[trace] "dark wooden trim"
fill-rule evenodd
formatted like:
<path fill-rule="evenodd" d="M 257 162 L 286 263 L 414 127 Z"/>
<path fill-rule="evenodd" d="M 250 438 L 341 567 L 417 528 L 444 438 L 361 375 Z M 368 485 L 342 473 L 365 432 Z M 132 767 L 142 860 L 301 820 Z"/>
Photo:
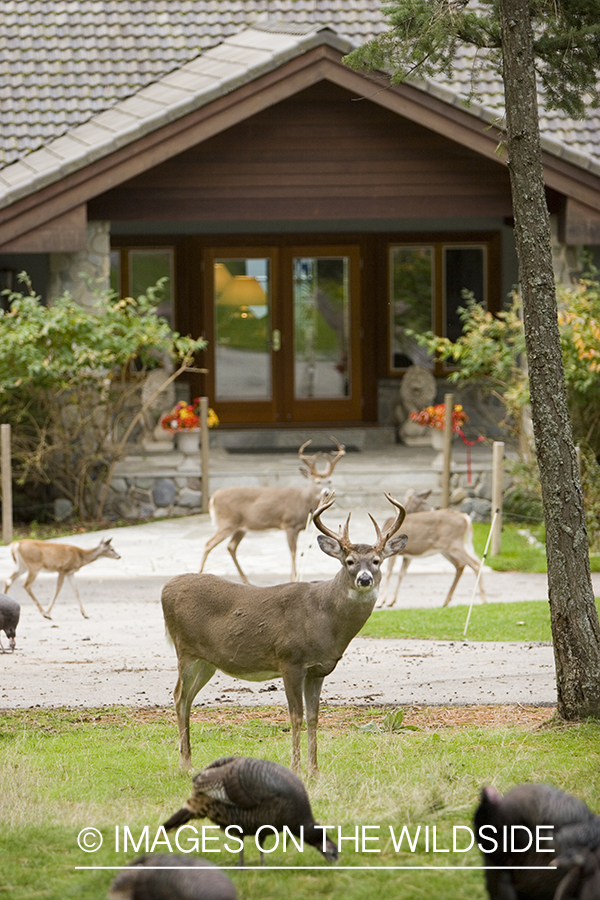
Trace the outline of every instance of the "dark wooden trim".
<path fill-rule="evenodd" d="M 80 170 L 0 211 L 0 244 L 10 245 L 20 235 L 31 232 L 113 187 L 199 143 L 240 121 L 322 80 L 328 80 L 477 152 L 503 166 L 496 153 L 499 133 L 474 116 L 406 84 L 392 87 L 380 76 L 369 76 L 352 71 L 342 64 L 340 53 L 322 45 L 201 108 L 118 150 Z M 600 178 L 545 153 L 546 178 L 549 186 L 595 209 L 600 209 Z M 322 214 L 313 208 L 313 216 Z"/>
<path fill-rule="evenodd" d="M 0 249 L 2 253 L 51 253 L 85 251 L 87 247 L 87 213 L 85 203 L 70 209 L 53 219 L 46 221 L 38 228 L 34 228 L 5 243 Z"/>

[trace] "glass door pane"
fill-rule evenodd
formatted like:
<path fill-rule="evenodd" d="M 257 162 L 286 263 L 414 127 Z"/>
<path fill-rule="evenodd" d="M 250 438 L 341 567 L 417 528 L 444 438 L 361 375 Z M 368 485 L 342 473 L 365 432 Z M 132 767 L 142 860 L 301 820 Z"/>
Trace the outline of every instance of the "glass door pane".
<path fill-rule="evenodd" d="M 293 257 L 294 354 L 294 396 L 295 400 L 347 398 L 351 395 L 351 372 L 349 256 L 327 257 Z"/>
<path fill-rule="evenodd" d="M 465 307 L 468 301 L 464 292 L 471 294 L 476 302 L 487 305 L 486 288 L 487 277 L 486 268 L 486 248 L 482 246 L 473 246 L 451 247 L 445 246 L 444 253 L 445 334 L 451 341 L 456 341 L 462 334 L 462 324 L 458 310 Z"/>
<path fill-rule="evenodd" d="M 215 343 L 215 401 L 267 401 L 272 399 L 271 357 L 271 315 L 270 258 L 218 258 L 213 261 Z"/>
<path fill-rule="evenodd" d="M 432 246 L 405 246 L 390 247 L 390 322 L 391 350 L 390 367 L 391 371 L 404 369 L 414 364 L 419 364 L 431 368 L 433 361 L 427 350 L 419 345 L 413 336 L 406 332 L 410 330 L 419 334 L 430 331 L 435 328 L 432 317 L 433 313 L 434 256 Z"/>

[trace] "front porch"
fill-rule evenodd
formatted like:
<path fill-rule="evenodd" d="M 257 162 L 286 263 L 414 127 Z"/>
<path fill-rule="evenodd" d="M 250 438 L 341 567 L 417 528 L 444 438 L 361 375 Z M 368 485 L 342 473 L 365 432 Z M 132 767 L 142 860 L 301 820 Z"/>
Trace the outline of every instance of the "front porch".
<path fill-rule="evenodd" d="M 313 443 L 306 449 L 307 454 L 334 447 L 330 434 L 346 447 L 346 454 L 336 467 L 333 477 L 337 506 L 342 509 L 385 509 L 384 491 L 402 500 L 407 489 L 431 490 L 431 504 L 438 507 L 440 500 L 440 466 L 435 464 L 439 454 L 431 445 L 408 446 L 394 443 L 394 429 L 385 427 L 368 428 L 216 430 L 210 434 L 209 494 L 224 486 L 247 485 L 301 485 L 305 483 L 300 473 L 297 452 L 300 445 L 310 438 Z M 177 450 L 145 450 L 140 448 L 124 458 L 118 465 L 111 483 L 110 507 L 119 518 L 159 518 L 201 512 L 203 482 L 199 452 L 193 456 L 186 456 Z M 453 442 L 452 487 L 487 501 L 491 498 L 491 442 L 476 445 L 471 450 L 471 463 L 468 467 L 467 451 L 463 443 Z"/>

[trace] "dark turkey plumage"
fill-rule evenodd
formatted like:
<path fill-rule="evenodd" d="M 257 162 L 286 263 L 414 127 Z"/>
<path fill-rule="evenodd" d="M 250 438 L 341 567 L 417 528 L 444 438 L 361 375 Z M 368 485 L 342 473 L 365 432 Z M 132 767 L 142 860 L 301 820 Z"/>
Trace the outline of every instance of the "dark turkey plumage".
<path fill-rule="evenodd" d="M 213 864 L 202 858 L 177 855 L 147 854 L 133 861 L 116 876 L 109 891 L 108 900 L 236 900 L 236 890 L 228 876 Z"/>
<path fill-rule="evenodd" d="M 307 792 L 299 778 L 284 766 L 268 760 L 243 757 L 225 757 L 213 762 L 193 777 L 193 794 L 184 804 L 164 825 L 165 829 L 177 828 L 192 818 L 207 818 L 223 828 L 229 825 L 240 826 L 244 836 L 255 834 L 262 825 L 269 825 L 281 832 L 285 826 L 295 835 L 316 848 L 330 861 L 337 860 L 337 847 L 317 825 L 313 816 Z M 240 865 L 243 865 L 243 848 L 240 852 Z M 261 863 L 265 859 L 261 850 Z"/>
<path fill-rule="evenodd" d="M 569 885 L 578 890 L 587 882 L 590 886 L 598 865 L 596 849 L 600 844 L 600 817 L 593 814 L 584 802 L 554 787 L 544 784 L 522 784 L 512 789 L 503 798 L 494 787 L 484 788 L 481 793 L 481 800 L 473 818 L 477 840 L 485 849 L 491 849 L 490 836 L 502 837 L 504 827 L 523 826 L 533 835 L 533 844 L 529 850 L 513 852 L 503 849 L 502 839 L 494 852 L 484 852 L 486 887 L 491 900 L 576 900 L 600 897 L 600 894 L 573 893 Z M 553 852 L 539 852 L 536 848 L 536 830 L 537 826 L 552 826 L 552 831 L 544 829 L 543 837 L 552 837 L 551 841 L 541 841 L 540 846 Z M 524 847 L 528 839 L 527 831 L 514 831 L 517 847 Z M 582 877 L 577 881 L 574 873 L 574 866 L 581 866 Z M 480 829 L 486 826 L 493 826 L 495 833 L 488 829 L 480 835 Z M 538 870 L 515 867 L 549 867 Z"/>
<path fill-rule="evenodd" d="M 0 631 L 4 631 L 9 641 L 10 650 L 14 650 L 16 644 L 15 635 L 20 616 L 20 604 L 7 594 L 0 594 Z M 4 649 L 0 639 L 0 650 L 4 653 Z"/>

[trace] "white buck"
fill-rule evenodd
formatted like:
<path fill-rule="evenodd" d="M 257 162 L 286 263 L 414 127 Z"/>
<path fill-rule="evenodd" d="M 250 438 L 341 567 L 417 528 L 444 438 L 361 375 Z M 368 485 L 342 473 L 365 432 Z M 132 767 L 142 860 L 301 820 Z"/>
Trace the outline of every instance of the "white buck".
<path fill-rule="evenodd" d="M 96 547 L 87 550 L 72 545 L 27 539 L 10 544 L 11 555 L 17 566 L 16 570 L 5 582 L 4 589 L 5 593 L 18 577 L 27 571 L 27 576 L 23 586 L 33 600 L 44 617 L 51 618 L 50 614 L 65 579 L 71 584 L 77 597 L 82 615 L 87 618 L 77 586 L 71 576 L 82 567 L 101 557 L 120 559 L 120 555 L 113 549 L 110 538 L 103 541 Z M 32 585 L 41 570 L 49 572 L 58 572 L 58 577 L 55 595 L 46 612 L 32 591 Z"/>
<path fill-rule="evenodd" d="M 345 453 L 345 448 L 333 437 L 338 453 L 327 455 L 319 453 L 307 457 L 303 451 L 312 441 L 305 442 L 297 452 L 302 462 L 301 473 L 311 481 L 306 487 L 286 486 L 278 487 L 256 486 L 245 486 L 221 488 L 215 491 L 210 500 L 209 510 L 216 533 L 206 542 L 200 570 L 202 574 L 208 556 L 212 549 L 224 540 L 230 538 L 227 547 L 243 583 L 249 583 L 237 559 L 236 549 L 247 532 L 280 529 L 285 531 L 292 560 L 292 581 L 296 579 L 296 547 L 299 533 L 306 527 L 309 515 L 318 505 L 321 499 L 331 488 L 331 477 L 337 463 Z M 317 459 L 325 455 L 326 467 L 320 472 L 317 468 Z"/>
<path fill-rule="evenodd" d="M 482 563 L 476 555 L 473 545 L 473 532 L 472 521 L 468 515 L 452 509 L 430 509 L 426 501 L 430 491 L 417 494 L 409 490 L 405 498 L 407 514 L 403 524 L 403 529 L 408 539 L 405 549 L 401 552 L 402 564 L 394 592 L 390 592 L 390 582 L 396 557 L 391 558 L 381 583 L 379 608 L 390 607 L 395 604 L 401 582 L 412 560 L 416 558 L 437 554 L 443 555 L 456 568 L 455 576 L 443 605 L 444 607 L 449 604 L 465 567 L 469 566 L 478 575 Z M 482 602 L 487 602 L 482 576 L 479 576 L 479 586 Z"/>
<path fill-rule="evenodd" d="M 350 642 L 367 620 L 376 602 L 383 559 L 401 551 L 406 543 L 405 535 L 396 535 L 405 515 L 403 506 L 386 493 L 387 498 L 397 509 L 396 518 L 383 534 L 373 518 L 378 540 L 372 545 L 351 543 L 349 537 L 349 516 L 344 529 L 336 534 L 321 523 L 320 517 L 334 502 L 333 495 L 323 501 L 314 514 L 314 525 L 323 533 L 317 537 L 321 550 L 341 562 L 341 569 L 331 581 L 297 582 L 265 587 L 234 583 L 210 574 L 186 574 L 175 577 L 166 584 L 162 593 L 162 605 L 167 631 L 174 644 L 178 659 L 178 678 L 174 694 L 178 722 L 181 767 L 191 768 L 189 723 L 191 706 L 195 697 L 217 670 L 251 682 L 283 677 L 292 728 L 292 767 L 298 772 L 300 765 L 300 738 L 305 700 L 308 738 L 308 770 L 317 771 L 317 729 L 320 694 L 324 678 L 334 670 Z"/>

